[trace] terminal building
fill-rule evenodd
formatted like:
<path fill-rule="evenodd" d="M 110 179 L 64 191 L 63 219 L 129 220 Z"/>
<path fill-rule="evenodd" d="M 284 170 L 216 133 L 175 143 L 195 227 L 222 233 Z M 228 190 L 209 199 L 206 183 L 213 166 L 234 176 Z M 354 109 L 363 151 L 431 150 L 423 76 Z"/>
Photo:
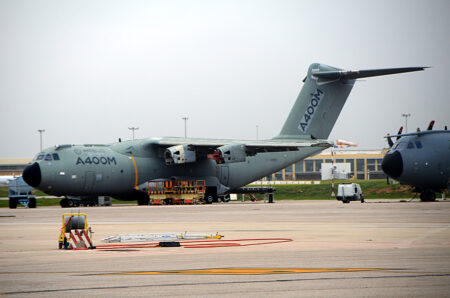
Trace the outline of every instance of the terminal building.
<path fill-rule="evenodd" d="M 18 176 L 22 175 L 22 173 L 27 164 L 31 162 L 33 158 L 0 158 L 0 176 L 4 176 L 9 175 L 14 176 Z"/>
<path fill-rule="evenodd" d="M 381 164 L 386 150 L 347 150 L 327 149 L 319 154 L 309 157 L 267 177 L 266 180 L 322 180 L 322 175 L 321 170 L 323 164 L 332 164 L 336 165 L 341 164 L 349 164 L 349 169 L 348 178 L 354 177 L 355 180 L 363 180 L 386 179 L 386 177 L 381 168 Z"/>
<path fill-rule="evenodd" d="M 381 163 L 386 150 L 356 150 L 328 149 L 316 155 L 309 157 L 265 178 L 262 180 L 279 181 L 306 180 L 322 180 L 321 168 L 323 164 L 334 164 L 332 165 L 347 164 L 349 167 L 348 178 L 354 177 L 355 180 L 362 180 L 385 179 L 386 177 L 381 168 Z M 0 175 L 21 175 L 24 168 L 33 159 L 29 158 L 11 158 L 9 159 L 0 159 Z"/>

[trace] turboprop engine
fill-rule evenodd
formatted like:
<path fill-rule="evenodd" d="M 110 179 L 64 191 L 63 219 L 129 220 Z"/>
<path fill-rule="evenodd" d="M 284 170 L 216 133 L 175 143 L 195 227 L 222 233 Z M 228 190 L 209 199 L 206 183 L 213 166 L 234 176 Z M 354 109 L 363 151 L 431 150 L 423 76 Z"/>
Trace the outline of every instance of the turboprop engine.
<path fill-rule="evenodd" d="M 166 149 L 164 155 L 165 161 L 167 165 L 177 164 L 192 163 L 196 161 L 196 152 L 194 146 L 190 145 L 175 145 L 177 146 L 173 146 Z"/>
<path fill-rule="evenodd" d="M 246 146 L 242 144 L 232 144 L 223 146 L 217 148 L 214 154 L 208 155 L 209 158 L 213 159 L 218 163 L 228 163 L 245 162 L 247 154 L 246 150 Z"/>

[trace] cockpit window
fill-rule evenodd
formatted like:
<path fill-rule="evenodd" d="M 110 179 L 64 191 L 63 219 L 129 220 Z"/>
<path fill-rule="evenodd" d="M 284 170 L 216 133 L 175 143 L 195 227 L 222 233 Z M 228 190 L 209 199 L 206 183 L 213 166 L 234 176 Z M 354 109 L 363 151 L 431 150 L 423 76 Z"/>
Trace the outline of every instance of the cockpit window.
<path fill-rule="evenodd" d="M 408 142 L 407 149 L 414 149 L 414 145 L 413 142 Z"/>
<path fill-rule="evenodd" d="M 38 160 L 42 160 L 44 157 L 44 155 L 42 154 L 40 154 L 34 159 Z"/>
<path fill-rule="evenodd" d="M 53 153 L 52 155 L 54 160 L 60 160 L 59 155 L 57 153 Z"/>
<path fill-rule="evenodd" d="M 51 161 L 52 159 L 51 155 L 49 154 L 48 153 L 45 157 L 46 162 L 47 161 Z"/>
<path fill-rule="evenodd" d="M 419 150 L 420 149 L 423 147 L 421 141 L 415 141 L 416 146 Z"/>
<path fill-rule="evenodd" d="M 400 142 L 396 144 L 393 148 L 394 149 L 399 149 L 397 150 L 405 148 L 406 144 L 405 142 Z"/>

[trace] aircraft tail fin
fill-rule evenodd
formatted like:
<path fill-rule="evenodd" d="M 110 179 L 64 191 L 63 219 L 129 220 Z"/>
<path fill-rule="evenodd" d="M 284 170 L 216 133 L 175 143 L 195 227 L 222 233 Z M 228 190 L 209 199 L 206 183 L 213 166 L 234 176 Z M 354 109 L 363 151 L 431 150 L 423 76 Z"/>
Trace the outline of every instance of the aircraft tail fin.
<path fill-rule="evenodd" d="M 304 138 L 327 139 L 352 89 L 356 79 L 361 78 L 424 70 L 427 67 L 417 67 L 395 68 L 348 71 L 318 63 L 310 64 L 307 76 L 304 81 L 304 85 L 280 133 L 275 139 L 293 139 Z"/>

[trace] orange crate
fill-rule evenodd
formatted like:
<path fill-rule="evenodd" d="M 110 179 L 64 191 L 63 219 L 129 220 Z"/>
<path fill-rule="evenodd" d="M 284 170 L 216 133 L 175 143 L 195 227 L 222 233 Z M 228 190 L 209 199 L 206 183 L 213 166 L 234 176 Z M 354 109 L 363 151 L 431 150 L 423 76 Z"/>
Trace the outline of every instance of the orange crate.
<path fill-rule="evenodd" d="M 185 199 L 184 202 L 184 204 L 194 204 L 194 200 L 192 199 Z"/>
<path fill-rule="evenodd" d="M 160 199 L 152 199 L 151 202 L 152 205 L 161 205 L 162 204 L 162 200 Z"/>
<path fill-rule="evenodd" d="M 182 204 L 183 203 L 183 199 L 175 198 L 173 200 L 173 204 Z"/>

